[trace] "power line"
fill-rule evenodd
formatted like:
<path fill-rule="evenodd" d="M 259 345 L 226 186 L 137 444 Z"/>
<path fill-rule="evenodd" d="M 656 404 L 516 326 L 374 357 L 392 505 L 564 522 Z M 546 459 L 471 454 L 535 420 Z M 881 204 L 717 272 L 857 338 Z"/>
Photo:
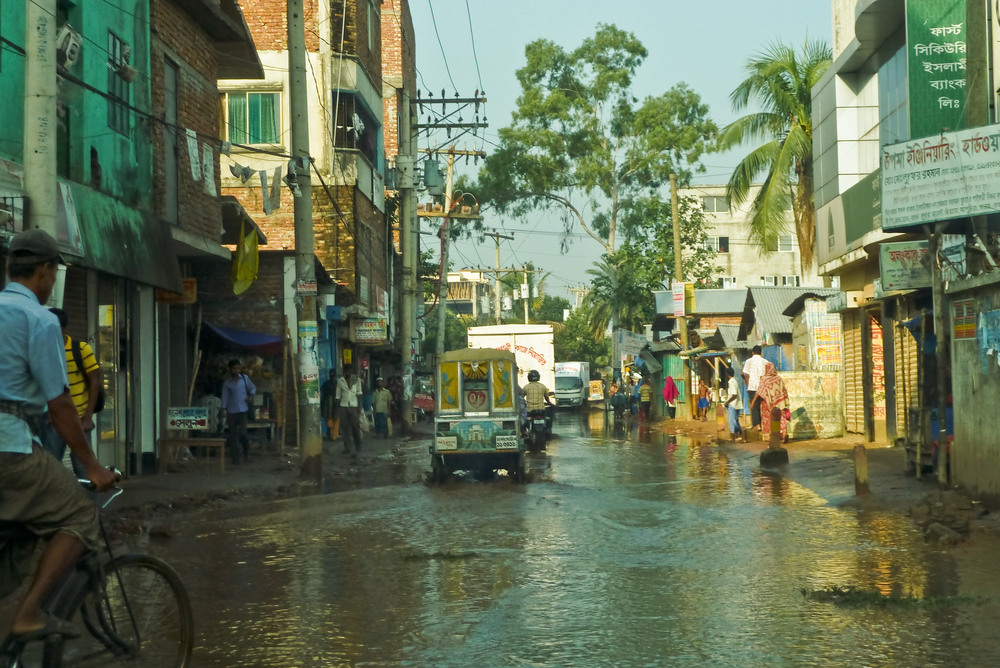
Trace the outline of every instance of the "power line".
<path fill-rule="evenodd" d="M 465 1 L 466 6 L 473 52 L 474 60 L 477 72 L 477 77 L 479 82 L 480 90 L 484 88 L 479 67 L 477 51 L 476 49 L 474 32 L 470 9 L 468 0 Z"/>
<path fill-rule="evenodd" d="M 441 52 L 446 70 L 454 91 L 457 91 L 457 87 L 454 82 L 447 59 L 441 38 L 439 32 L 431 0 L 428 0 L 433 26 Z"/>

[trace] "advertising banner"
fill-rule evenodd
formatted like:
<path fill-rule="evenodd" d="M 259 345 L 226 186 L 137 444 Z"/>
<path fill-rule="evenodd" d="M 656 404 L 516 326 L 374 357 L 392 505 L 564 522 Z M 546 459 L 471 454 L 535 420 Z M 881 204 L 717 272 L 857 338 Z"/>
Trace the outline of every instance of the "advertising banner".
<path fill-rule="evenodd" d="M 911 241 L 910 242 L 884 243 L 880 246 L 880 274 L 883 291 L 904 290 L 931 287 L 931 280 L 929 264 L 923 261 L 928 249 L 928 241 Z"/>
<path fill-rule="evenodd" d="M 927 223 L 1000 212 L 1000 189 L 995 186 L 996 175 L 1000 167 L 1000 125 L 991 125 L 883 147 L 882 226 L 885 231 Z"/>

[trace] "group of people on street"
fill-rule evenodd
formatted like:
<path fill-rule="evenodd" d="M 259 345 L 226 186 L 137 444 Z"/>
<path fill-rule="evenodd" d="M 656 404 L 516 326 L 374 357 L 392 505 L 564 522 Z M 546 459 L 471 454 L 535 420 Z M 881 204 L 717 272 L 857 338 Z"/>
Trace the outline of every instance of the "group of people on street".
<path fill-rule="evenodd" d="M 352 366 L 344 365 L 339 380 L 335 370 L 329 371 L 329 379 L 322 389 L 322 413 L 330 436 L 334 441 L 343 432 L 345 454 L 358 454 L 361 449 L 363 431 L 367 431 L 367 418 L 363 413 L 363 402 L 364 391 L 361 379 L 355 375 Z M 376 387 L 371 396 L 374 434 L 378 438 L 385 439 L 389 437 L 393 410 L 396 404 L 393 394 L 386 386 L 384 379 L 376 378 Z"/>

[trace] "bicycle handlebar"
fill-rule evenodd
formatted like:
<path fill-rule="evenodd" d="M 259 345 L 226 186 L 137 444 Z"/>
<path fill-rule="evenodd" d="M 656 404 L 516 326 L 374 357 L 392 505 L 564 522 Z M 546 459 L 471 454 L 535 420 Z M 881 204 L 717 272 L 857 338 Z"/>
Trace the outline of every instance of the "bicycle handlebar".
<path fill-rule="evenodd" d="M 96 487 L 93 482 L 88 479 L 82 478 L 78 478 L 78 483 L 88 490 L 93 491 L 97 488 Z M 115 475 L 116 483 L 120 482 L 123 476 L 120 470 L 113 466 L 107 468 Z"/>

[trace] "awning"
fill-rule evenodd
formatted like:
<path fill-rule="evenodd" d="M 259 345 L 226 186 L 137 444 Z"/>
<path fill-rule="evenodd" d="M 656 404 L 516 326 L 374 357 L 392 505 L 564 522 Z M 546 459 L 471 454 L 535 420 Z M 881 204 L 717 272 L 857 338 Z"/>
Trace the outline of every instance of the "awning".
<path fill-rule="evenodd" d="M 225 195 L 221 197 L 223 232 L 221 240 L 222 245 L 234 245 L 238 243 L 241 227 L 241 223 L 248 228 L 256 231 L 258 238 L 258 245 L 267 245 L 267 238 L 255 221 L 245 210 L 236 197 Z"/>
<path fill-rule="evenodd" d="M 649 369 L 653 373 L 659 373 L 662 369 L 662 367 L 658 361 L 652 355 L 648 348 L 643 348 L 640 352 L 637 362 L 641 360 Z"/>
<path fill-rule="evenodd" d="M 255 353 L 267 355 L 282 355 L 284 341 L 283 337 L 263 333 L 227 328 L 214 325 L 203 320 L 203 330 L 222 339 L 228 343 Z"/>
<path fill-rule="evenodd" d="M 183 283 L 168 227 L 159 221 L 127 206 L 118 200 L 76 183 L 67 182 L 79 224 L 79 232 L 84 250 L 84 256 L 71 258 L 72 264 L 126 278 L 177 293 L 183 293 Z"/>

